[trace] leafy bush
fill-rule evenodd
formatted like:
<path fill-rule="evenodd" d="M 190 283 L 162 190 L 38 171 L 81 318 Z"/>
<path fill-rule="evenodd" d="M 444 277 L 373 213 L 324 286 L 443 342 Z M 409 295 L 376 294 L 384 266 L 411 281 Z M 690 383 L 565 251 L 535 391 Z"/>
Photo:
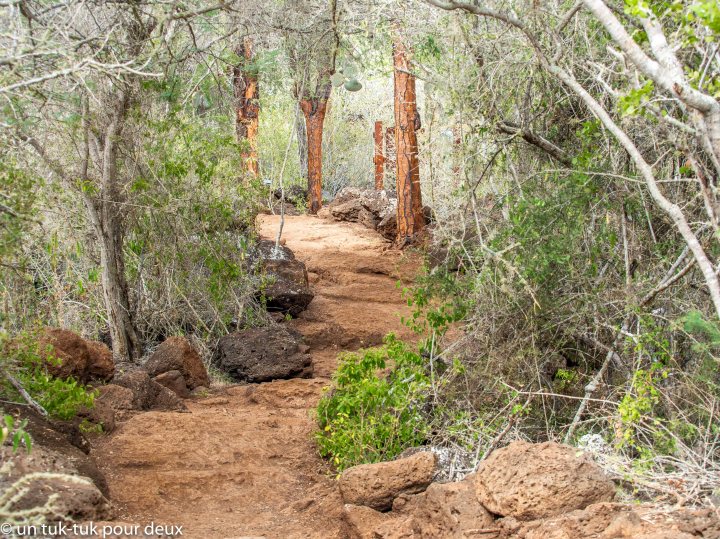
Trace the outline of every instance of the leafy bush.
<path fill-rule="evenodd" d="M 54 418 L 64 420 L 72 419 L 81 407 L 92 407 L 96 394 L 72 378 L 62 379 L 52 376 L 47 369 L 48 363 L 59 361 L 46 350 L 41 350 L 38 341 L 37 334 L 26 332 L 11 338 L 6 334 L 0 334 L 0 371 L 4 375 L 0 391 L 6 400 L 22 400 L 17 389 L 9 382 L 9 377 L 13 377 L 27 392 L 40 405 Z"/>
<path fill-rule="evenodd" d="M 65 380 L 51 376 L 41 368 L 26 372 L 21 378 L 24 387 L 53 418 L 64 420 L 73 419 L 81 407 L 92 407 L 97 393 L 88 389 L 77 381 L 71 378 Z"/>
<path fill-rule="evenodd" d="M 385 337 L 383 346 L 341 355 L 339 367 L 333 378 L 333 388 L 321 399 L 317 409 L 318 422 L 321 429 L 315 434 L 321 455 L 331 458 L 339 472 L 357 464 L 377 462 L 393 458 L 407 448 L 421 444 L 426 438 L 429 428 L 428 418 L 422 409 L 430 382 L 425 372 L 423 358 L 392 333 Z"/>
<path fill-rule="evenodd" d="M 238 177 L 238 171 L 242 170 L 239 147 L 223 116 L 205 117 L 202 124 L 188 111 L 176 110 L 164 119 L 141 122 L 145 141 L 143 150 L 147 160 L 145 174 L 136 178 L 132 186 L 132 196 L 140 208 L 134 209 L 127 236 L 125 264 L 131 289 L 138 291 L 135 318 L 142 339 L 151 342 L 161 340 L 163 336 L 179 332 L 200 334 L 202 338 L 224 334 L 234 322 L 252 314 L 255 307 L 253 297 L 255 285 L 247 263 L 247 255 L 251 242 L 251 228 L 256 214 L 261 189 L 257 181 Z"/>

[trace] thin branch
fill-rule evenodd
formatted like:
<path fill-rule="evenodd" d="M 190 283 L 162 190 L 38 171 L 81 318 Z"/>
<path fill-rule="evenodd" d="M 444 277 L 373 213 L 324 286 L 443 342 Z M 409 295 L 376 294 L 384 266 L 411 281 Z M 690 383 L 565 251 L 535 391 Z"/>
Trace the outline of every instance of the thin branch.
<path fill-rule="evenodd" d="M 20 394 L 30 407 L 44 417 L 48 417 L 48 412 L 34 399 L 30 395 L 24 388 L 17 379 L 8 373 L 4 373 L 7 379 Z"/>
<path fill-rule="evenodd" d="M 539 148 L 564 165 L 569 168 L 572 166 L 572 160 L 559 148 L 551 142 L 541 136 L 510 121 L 502 120 L 497 127 L 501 132 L 512 135 L 519 135 L 527 142 Z"/>

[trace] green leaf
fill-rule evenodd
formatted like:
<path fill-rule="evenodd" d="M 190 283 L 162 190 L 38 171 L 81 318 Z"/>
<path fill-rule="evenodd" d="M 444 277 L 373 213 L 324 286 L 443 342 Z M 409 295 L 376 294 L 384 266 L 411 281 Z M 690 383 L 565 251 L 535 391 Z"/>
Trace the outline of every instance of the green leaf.
<path fill-rule="evenodd" d="M 32 445 L 32 440 L 30 436 L 27 432 L 23 432 L 23 439 L 28 455 L 31 451 Z"/>

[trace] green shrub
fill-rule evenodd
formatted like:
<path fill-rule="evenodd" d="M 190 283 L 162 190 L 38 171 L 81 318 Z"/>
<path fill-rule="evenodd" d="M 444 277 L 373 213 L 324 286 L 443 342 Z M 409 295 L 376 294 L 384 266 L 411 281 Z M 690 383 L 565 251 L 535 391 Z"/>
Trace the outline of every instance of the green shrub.
<path fill-rule="evenodd" d="M 21 382 L 25 388 L 49 414 L 53 418 L 64 420 L 73 419 L 81 407 L 92 407 L 97 391 L 90 391 L 84 386 L 72 378 L 66 380 L 53 377 L 42 369 L 38 369 L 26 371 L 20 378 Z"/>
<path fill-rule="evenodd" d="M 422 410 L 430 381 L 425 372 L 423 358 L 392 333 L 385 337 L 383 346 L 341 355 L 339 367 L 334 376 L 332 389 L 321 399 L 317 409 L 317 417 L 320 429 L 315 435 L 322 456 L 331 458 L 338 472 L 358 464 L 377 462 L 393 458 L 407 448 L 421 444 L 426 438 L 429 429 L 427 417 Z"/>
<path fill-rule="evenodd" d="M 92 407 L 96 394 L 72 378 L 62 379 L 52 376 L 47 370 L 48 363 L 60 360 L 51 356 L 47 350 L 40 350 L 37 335 L 31 332 L 27 332 L 18 335 L 11 339 L 7 334 L 0 334 L 0 373 L 3 379 L 0 391 L 8 400 L 22 401 L 22 397 L 9 381 L 8 376 L 14 377 L 27 392 L 35 400 L 54 418 L 64 420 L 72 419 L 81 407 Z"/>

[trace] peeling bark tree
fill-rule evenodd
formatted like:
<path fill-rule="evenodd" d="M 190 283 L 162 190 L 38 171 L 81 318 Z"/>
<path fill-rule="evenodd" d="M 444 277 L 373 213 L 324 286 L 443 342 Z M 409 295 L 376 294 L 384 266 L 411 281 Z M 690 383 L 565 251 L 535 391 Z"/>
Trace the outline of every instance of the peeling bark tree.
<path fill-rule="evenodd" d="M 292 29 L 292 18 L 284 32 L 293 80 L 293 91 L 305 119 L 307 165 L 308 209 L 310 214 L 316 214 L 322 206 L 322 145 L 324 121 L 328 109 L 332 86 L 331 78 L 334 73 L 339 40 L 337 29 L 337 0 L 321 3 L 293 0 L 288 3 L 300 25 Z M 303 159 L 303 140 L 299 139 L 299 147 L 301 166 Z"/>
<path fill-rule="evenodd" d="M 419 127 L 419 118 L 416 101 L 415 78 L 411 73 L 408 52 L 403 42 L 396 33 L 393 45 L 395 135 L 396 165 L 396 181 L 398 202 L 397 209 L 397 244 L 404 245 L 425 226 L 420 187 L 418 152 L 416 131 Z"/>
<path fill-rule="evenodd" d="M 257 148 L 257 139 L 259 119 L 259 92 L 257 71 L 252 64 L 254 58 L 252 40 L 247 36 L 235 52 L 241 59 L 240 63 L 233 68 L 233 80 L 236 114 L 236 133 L 238 142 L 241 146 L 241 150 L 245 171 L 254 177 L 259 176 L 259 168 Z"/>
<path fill-rule="evenodd" d="M 310 214 L 316 214 L 322 206 L 322 141 L 324 120 L 332 87 L 328 74 L 327 81 L 314 96 L 301 98 L 299 103 L 305 117 L 307 140 L 307 171 L 308 193 L 308 208 Z"/>
<path fill-rule="evenodd" d="M 381 121 L 376 121 L 374 128 L 374 154 L 375 176 L 375 190 L 381 190 L 384 188 L 383 184 L 384 176 L 384 167 L 385 159 L 383 153 L 383 126 Z"/>

